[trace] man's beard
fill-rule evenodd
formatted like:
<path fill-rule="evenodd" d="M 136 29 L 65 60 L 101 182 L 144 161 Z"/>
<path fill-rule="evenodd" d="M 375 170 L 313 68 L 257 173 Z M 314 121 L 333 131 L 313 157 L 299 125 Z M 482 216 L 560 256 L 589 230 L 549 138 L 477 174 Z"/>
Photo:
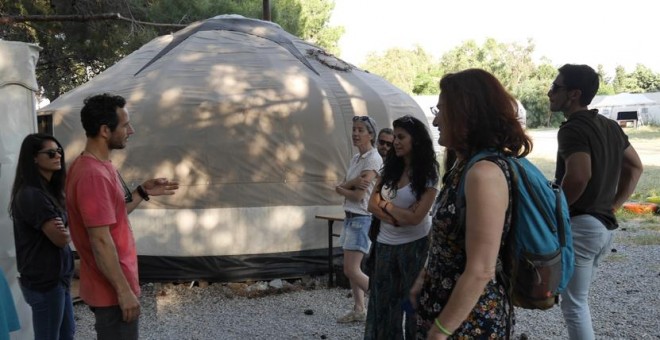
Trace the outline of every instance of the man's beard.
<path fill-rule="evenodd" d="M 127 146 L 125 144 L 124 142 L 123 144 L 121 140 L 111 139 L 110 138 L 108 146 L 110 150 L 123 149 Z"/>

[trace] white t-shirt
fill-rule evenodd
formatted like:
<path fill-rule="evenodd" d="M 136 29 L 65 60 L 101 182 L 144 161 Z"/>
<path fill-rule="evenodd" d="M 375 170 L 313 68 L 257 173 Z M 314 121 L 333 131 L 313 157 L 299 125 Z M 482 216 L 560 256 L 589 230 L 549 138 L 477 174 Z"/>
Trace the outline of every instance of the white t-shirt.
<path fill-rule="evenodd" d="M 380 171 L 383 162 L 381 157 L 378 153 L 376 148 L 373 148 L 361 155 L 358 153 L 353 156 L 350 163 L 345 180 L 350 180 L 360 176 L 363 171 L 372 170 L 377 173 Z M 375 184 L 375 180 L 370 183 L 370 184 L 366 191 L 364 196 L 358 203 L 345 198 L 344 206 L 344 210 L 357 214 L 368 215 L 372 214 L 367 210 L 368 206 L 368 202 L 372 191 Z"/>
<path fill-rule="evenodd" d="M 381 220 L 381 227 L 377 239 L 379 243 L 390 245 L 398 245 L 408 243 L 422 238 L 428 235 L 431 227 L 431 214 L 427 214 L 418 225 L 401 225 L 396 227 Z M 417 202 L 417 198 L 413 193 L 409 183 L 403 187 L 398 189 L 395 194 L 390 188 L 381 188 L 381 194 L 383 198 L 390 201 L 394 205 L 401 208 L 408 208 Z M 437 182 L 428 182 L 426 186 L 437 193 Z"/>

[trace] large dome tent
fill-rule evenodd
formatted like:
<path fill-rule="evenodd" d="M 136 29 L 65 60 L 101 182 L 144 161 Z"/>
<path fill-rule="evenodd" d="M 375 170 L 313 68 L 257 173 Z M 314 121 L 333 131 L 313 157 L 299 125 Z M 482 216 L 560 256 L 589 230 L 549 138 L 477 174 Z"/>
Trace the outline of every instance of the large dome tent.
<path fill-rule="evenodd" d="M 130 215 L 139 255 L 141 279 L 146 280 L 199 279 L 223 281 L 283 277 L 326 270 L 327 231 L 325 222 L 313 218 L 318 214 L 342 214 L 342 199 L 334 191 L 334 186 L 343 180 L 349 160 L 356 151 L 351 142 L 352 116 L 368 115 L 374 118 L 379 128 L 390 126 L 395 118 L 410 114 L 426 122 L 425 116 L 412 98 L 378 76 L 365 72 L 286 32 L 274 23 L 235 16 L 220 16 L 193 24 L 174 34 L 156 38 L 83 85 L 63 95 L 39 111 L 39 115 L 51 115 L 54 135 L 63 143 L 69 162 L 84 149 L 85 137 L 79 117 L 84 98 L 106 92 L 125 96 L 135 132 L 126 149 L 112 152 L 111 159 L 131 188 L 154 176 L 175 178 L 182 184 L 177 193 L 169 197 L 157 197 L 143 204 Z"/>

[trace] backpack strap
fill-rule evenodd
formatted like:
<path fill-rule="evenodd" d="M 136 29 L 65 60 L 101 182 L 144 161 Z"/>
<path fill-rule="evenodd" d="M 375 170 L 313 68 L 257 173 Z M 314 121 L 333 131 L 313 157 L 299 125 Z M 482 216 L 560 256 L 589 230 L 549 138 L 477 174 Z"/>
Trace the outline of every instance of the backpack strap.
<path fill-rule="evenodd" d="M 501 153 L 489 150 L 484 150 L 477 153 L 470 158 L 464 168 L 459 181 L 457 190 L 455 206 L 458 212 L 458 224 L 460 228 L 464 228 L 466 221 L 466 207 L 465 184 L 467 173 L 472 166 L 478 162 L 485 159 L 495 163 L 498 158 L 506 158 Z"/>

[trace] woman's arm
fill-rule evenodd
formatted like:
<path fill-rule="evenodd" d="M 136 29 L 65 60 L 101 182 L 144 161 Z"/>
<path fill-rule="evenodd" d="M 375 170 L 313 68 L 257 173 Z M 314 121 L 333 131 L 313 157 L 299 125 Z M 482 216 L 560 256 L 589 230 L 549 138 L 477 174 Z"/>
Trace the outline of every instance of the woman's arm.
<path fill-rule="evenodd" d="M 506 210 L 509 202 L 509 191 L 505 176 L 499 166 L 489 161 L 479 161 L 467 173 L 465 186 L 466 194 L 466 247 L 467 261 L 465 270 L 458 280 L 445 307 L 437 318 L 441 325 L 452 332 L 460 327 L 475 306 L 479 298 L 483 293 L 486 285 L 496 274 L 496 262 L 499 252 Z M 428 334 L 439 332 L 436 327 L 432 327 Z"/>
<path fill-rule="evenodd" d="M 428 214 L 434 202 L 437 192 L 436 188 L 427 187 L 421 197 L 419 201 L 418 201 L 410 207 L 400 207 L 388 202 L 381 204 L 381 208 L 395 219 L 397 220 L 400 225 L 418 225 Z"/>
<path fill-rule="evenodd" d="M 337 186 L 335 189 L 336 192 L 351 201 L 358 202 L 363 199 L 366 193 L 366 189 L 369 187 L 368 184 L 372 182 L 377 175 L 377 173 L 373 170 L 366 170 L 361 172 L 359 177 L 343 183 Z M 353 183 L 367 183 L 367 185 L 363 185 L 358 184 L 353 186 Z"/>
<path fill-rule="evenodd" d="M 385 201 L 382 197 L 380 193 L 381 183 L 381 178 L 379 178 L 376 183 L 374 189 L 371 194 L 368 205 L 368 211 L 372 213 L 375 217 L 387 223 L 392 225 L 396 225 L 398 223 L 393 218 L 380 207 Z"/>
<path fill-rule="evenodd" d="M 59 218 L 54 218 L 47 221 L 42 225 L 42 230 L 48 239 L 59 248 L 65 247 L 71 241 L 69 231 L 64 225 L 61 218 L 57 217 Z"/>

